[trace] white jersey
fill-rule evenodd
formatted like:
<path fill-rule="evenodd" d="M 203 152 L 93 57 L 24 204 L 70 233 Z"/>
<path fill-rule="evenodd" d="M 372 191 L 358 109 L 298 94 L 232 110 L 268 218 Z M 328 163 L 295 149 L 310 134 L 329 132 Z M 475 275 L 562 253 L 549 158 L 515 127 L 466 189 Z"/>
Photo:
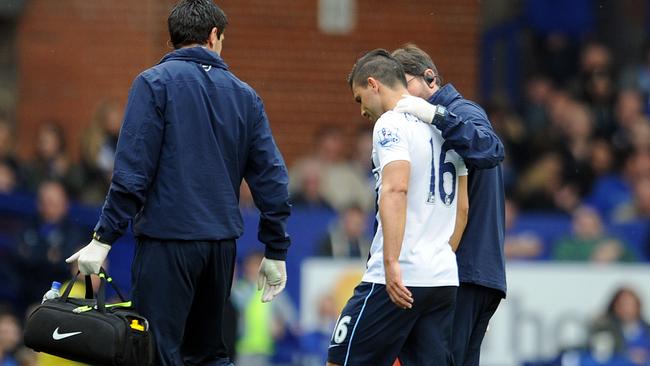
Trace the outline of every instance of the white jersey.
<path fill-rule="evenodd" d="M 454 231 L 457 207 L 458 176 L 467 175 L 467 169 L 461 157 L 451 149 L 441 156 L 444 139 L 436 127 L 422 122 L 412 115 L 388 111 L 379 118 L 374 126 L 372 155 L 378 200 L 382 184 L 382 169 L 391 162 L 401 160 L 410 162 L 410 173 L 407 198 L 405 233 L 399 258 L 402 280 L 405 286 L 423 287 L 458 286 L 458 273 L 455 254 L 449 244 L 449 240 Z M 385 284 L 385 275 L 383 263 L 383 224 L 377 211 L 378 227 L 372 243 L 369 260 L 362 281 Z"/>

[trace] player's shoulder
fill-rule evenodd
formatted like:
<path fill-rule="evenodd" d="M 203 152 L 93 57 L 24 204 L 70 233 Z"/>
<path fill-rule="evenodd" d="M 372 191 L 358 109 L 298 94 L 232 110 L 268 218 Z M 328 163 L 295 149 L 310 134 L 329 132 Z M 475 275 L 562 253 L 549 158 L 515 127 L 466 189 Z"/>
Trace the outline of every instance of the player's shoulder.
<path fill-rule="evenodd" d="M 385 125 L 402 124 L 408 122 L 412 119 L 418 120 L 417 118 L 407 113 L 403 113 L 390 110 L 382 114 L 378 120 L 377 120 L 375 125 Z"/>
<path fill-rule="evenodd" d="M 374 130 L 373 137 L 374 143 L 382 147 L 386 147 L 395 143 L 398 143 L 404 139 L 404 121 L 401 113 L 399 113 L 392 111 L 387 111 L 378 118 L 374 125 L 373 131 Z"/>

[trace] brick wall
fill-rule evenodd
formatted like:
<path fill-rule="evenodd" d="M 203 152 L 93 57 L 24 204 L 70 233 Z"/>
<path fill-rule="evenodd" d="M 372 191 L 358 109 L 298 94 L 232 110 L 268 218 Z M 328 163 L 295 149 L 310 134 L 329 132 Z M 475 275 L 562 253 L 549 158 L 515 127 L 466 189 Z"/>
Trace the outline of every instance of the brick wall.
<path fill-rule="evenodd" d="M 255 88 L 264 100 L 274 133 L 282 151 L 289 162 L 310 149 L 314 129 L 323 124 L 336 124 L 343 127 L 349 137 L 366 122 L 360 116 L 345 80 L 353 63 L 364 51 L 378 47 L 392 49 L 407 41 L 415 42 L 431 54 L 446 82 L 453 82 L 460 91 L 470 98 L 475 95 L 477 72 L 477 44 L 479 4 L 476 0 L 357 0 L 356 26 L 349 35 L 327 35 L 319 31 L 317 19 L 318 0 L 226 0 L 217 2 L 228 15 L 230 24 L 226 32 L 223 57 L 237 75 Z M 172 2 L 157 0 L 122 0 L 100 1 L 76 0 L 29 0 L 18 28 L 19 91 L 17 111 L 20 154 L 25 157 L 31 155 L 37 125 L 53 118 L 64 124 L 68 135 L 70 152 L 77 157 L 78 137 L 88 124 L 95 106 L 103 97 L 115 97 L 125 101 L 130 83 L 139 72 L 154 63 L 167 51 L 166 17 Z"/>

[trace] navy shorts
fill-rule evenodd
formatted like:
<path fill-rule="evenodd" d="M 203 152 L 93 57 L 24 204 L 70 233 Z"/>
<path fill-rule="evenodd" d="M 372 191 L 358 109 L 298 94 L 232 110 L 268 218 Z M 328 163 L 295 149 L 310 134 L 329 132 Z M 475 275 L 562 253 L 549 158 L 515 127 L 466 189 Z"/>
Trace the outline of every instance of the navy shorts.
<path fill-rule="evenodd" d="M 391 301 L 384 285 L 363 282 L 355 288 L 354 293 L 342 311 L 330 341 L 328 352 L 328 362 L 335 364 L 349 366 L 356 365 L 391 366 L 400 354 L 402 365 L 412 365 L 425 366 L 429 365 L 442 366 L 453 364 L 450 350 L 451 328 L 457 288 L 453 286 L 441 287 L 408 287 L 415 299 L 412 309 L 400 309 Z"/>

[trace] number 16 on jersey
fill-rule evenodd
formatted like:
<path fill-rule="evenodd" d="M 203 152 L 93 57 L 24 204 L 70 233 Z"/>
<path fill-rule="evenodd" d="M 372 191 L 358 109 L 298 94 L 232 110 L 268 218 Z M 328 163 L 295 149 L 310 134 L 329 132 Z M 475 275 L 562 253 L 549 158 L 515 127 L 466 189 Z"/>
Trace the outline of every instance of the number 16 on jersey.
<path fill-rule="evenodd" d="M 434 157 L 435 149 L 434 151 L 433 139 L 430 139 L 430 144 L 432 153 L 430 185 L 427 199 L 427 203 L 434 204 L 436 200 L 436 185 L 438 188 L 438 194 L 442 202 L 447 206 L 451 205 L 455 199 L 457 174 L 455 166 L 452 162 L 446 162 L 447 152 L 444 148 L 441 152 L 438 166 L 436 166 Z"/>

